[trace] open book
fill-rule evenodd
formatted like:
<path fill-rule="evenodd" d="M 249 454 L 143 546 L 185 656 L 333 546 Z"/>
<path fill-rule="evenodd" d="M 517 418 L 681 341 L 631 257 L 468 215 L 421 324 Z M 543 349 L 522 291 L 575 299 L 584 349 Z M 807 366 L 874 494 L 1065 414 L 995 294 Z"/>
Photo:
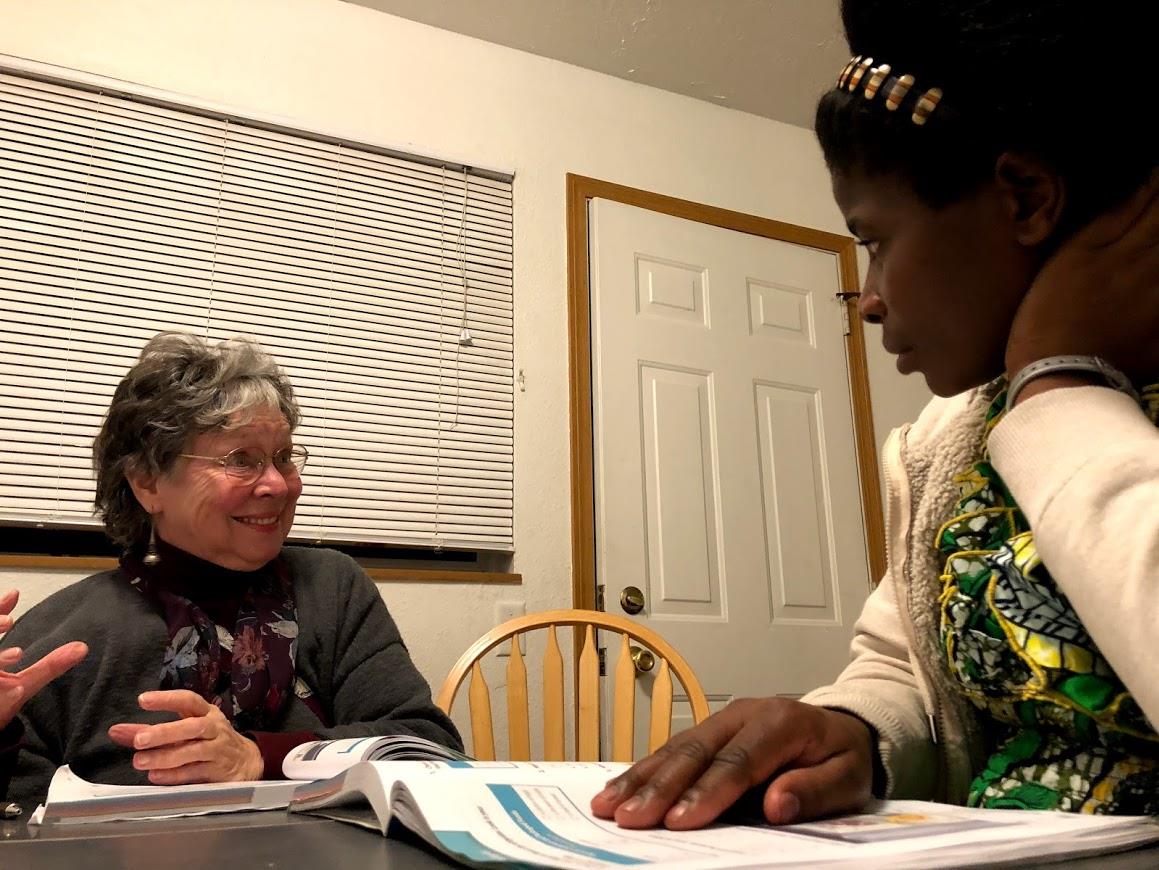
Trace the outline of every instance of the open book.
<path fill-rule="evenodd" d="M 471 867 L 507 864 L 568 868 L 656 864 L 686 868 L 715 868 L 831 865 L 864 868 L 937 868 L 1111 852 L 1159 839 L 1159 824 L 1148 817 L 1099 817 L 1047 812 L 971 809 L 924 802 L 898 801 L 878 802 L 860 814 L 789 826 L 725 824 L 690 832 L 624 830 L 590 814 L 589 799 L 627 765 L 566 763 L 411 762 L 357 764 L 329 780 L 300 785 L 289 810 L 327 816 L 387 833 L 392 820 L 408 828 L 445 855 Z"/>
<path fill-rule="evenodd" d="M 312 741 L 298 746 L 288 753 L 282 764 L 283 775 L 289 780 L 315 780 L 332 777 L 361 761 L 471 761 L 469 756 L 421 737 L 406 735 Z"/>
<path fill-rule="evenodd" d="M 68 824 L 135 819 L 165 818 L 203 814 L 285 808 L 301 780 L 317 780 L 331 777 L 359 762 L 390 759 L 467 760 L 467 756 L 423 738 L 409 735 L 384 736 L 313 741 L 294 748 L 283 762 L 282 768 L 287 780 L 277 780 L 167 786 L 132 786 L 99 784 L 86 781 L 65 765 L 58 770 L 51 781 L 45 803 L 33 813 L 29 823 L 53 823 Z"/>

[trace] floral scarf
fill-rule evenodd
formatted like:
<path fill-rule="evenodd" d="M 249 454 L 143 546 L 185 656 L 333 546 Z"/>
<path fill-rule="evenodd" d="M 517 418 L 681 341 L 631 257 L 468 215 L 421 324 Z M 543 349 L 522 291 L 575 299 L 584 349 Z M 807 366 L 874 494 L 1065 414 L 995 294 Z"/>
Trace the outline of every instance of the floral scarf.
<path fill-rule="evenodd" d="M 950 672 L 959 690 L 982 712 L 993 751 L 985 768 L 975 777 L 968 800 L 971 806 L 1060 810 L 1091 813 L 1159 813 L 1159 735 L 1101 653 L 1037 554 L 1033 531 L 989 460 L 985 442 L 1005 412 L 1006 391 L 1003 387 L 989 408 L 980 460 L 953 479 L 960 493 L 953 517 L 940 528 L 935 545 L 945 559 L 941 600 L 941 640 Z M 1142 410 L 1159 426 L 1159 383 L 1142 390 Z"/>
<path fill-rule="evenodd" d="M 146 566 L 132 553 L 121 558 L 121 568 L 131 585 L 141 593 L 165 620 L 170 640 L 166 650 L 160 675 L 160 689 L 190 689 L 219 708 L 238 731 L 272 730 L 295 685 L 295 667 L 298 629 L 292 580 L 285 560 L 279 557 L 257 572 L 236 574 L 240 582 L 249 581 L 242 596 L 235 626 L 229 628 L 215 624 L 200 606 L 176 588 L 198 588 L 194 577 L 179 585 L 168 582 L 159 568 Z M 177 556 L 191 558 L 177 550 Z M 189 560 L 196 567 L 199 560 Z"/>

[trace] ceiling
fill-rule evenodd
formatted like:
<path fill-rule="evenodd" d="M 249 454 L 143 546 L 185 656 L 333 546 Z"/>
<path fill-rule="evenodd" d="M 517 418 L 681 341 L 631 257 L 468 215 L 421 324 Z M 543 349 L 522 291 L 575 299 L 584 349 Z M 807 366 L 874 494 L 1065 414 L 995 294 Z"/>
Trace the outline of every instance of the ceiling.
<path fill-rule="evenodd" d="M 408 19 L 728 107 L 809 128 L 816 100 L 830 85 L 849 57 L 841 31 L 837 0 L 345 0 Z"/>

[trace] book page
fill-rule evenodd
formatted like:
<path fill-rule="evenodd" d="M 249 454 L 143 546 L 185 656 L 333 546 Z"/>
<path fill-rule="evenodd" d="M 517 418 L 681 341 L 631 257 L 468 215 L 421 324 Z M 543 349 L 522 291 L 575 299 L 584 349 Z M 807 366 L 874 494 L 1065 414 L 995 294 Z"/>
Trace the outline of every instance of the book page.
<path fill-rule="evenodd" d="M 288 779 L 303 780 L 318 780 L 332 777 L 360 762 L 383 759 L 418 760 L 468 760 L 463 754 L 421 737 L 401 735 L 372 736 L 313 741 L 296 746 L 283 760 L 282 772 Z"/>
<path fill-rule="evenodd" d="M 584 785 L 593 782 L 603 783 L 627 769 L 629 764 L 599 762 L 369 761 L 355 764 L 331 778 L 298 784 L 290 804 L 291 811 L 310 811 L 324 807 L 342 805 L 365 800 L 370 802 L 381 818 L 383 830 L 389 821 L 391 809 L 389 795 L 396 782 L 432 777 L 437 778 L 450 790 L 471 782 L 522 782 L 530 779 L 546 782 L 555 782 L 574 779 Z"/>
<path fill-rule="evenodd" d="M 293 748 L 284 759 L 282 766 L 283 775 L 292 780 L 318 780 L 332 778 L 369 757 L 380 737 L 360 737 L 331 740 L 310 741 Z"/>
<path fill-rule="evenodd" d="M 476 777 L 452 787 L 448 777 L 405 777 L 392 791 L 394 816 L 443 852 L 463 861 L 486 864 L 519 861 L 534 865 L 574 868 L 652 864 L 690 868 L 809 866 L 828 862 L 861 868 L 932 868 L 1111 850 L 1159 838 L 1159 825 L 1139 817 L 1098 817 L 1019 811 L 974 810 L 923 802 L 882 802 L 870 812 L 795 826 L 720 825 L 699 831 L 627 830 L 591 815 L 588 802 L 604 782 L 599 778 L 503 777 L 501 781 Z"/>
<path fill-rule="evenodd" d="M 108 785 L 86 781 L 65 765 L 58 769 L 50 784 L 45 804 L 33 813 L 30 823 L 60 823 L 65 824 L 134 819 L 156 819 L 217 813 L 286 808 L 298 783 L 281 781 L 254 781 L 164 786 L 144 785 L 140 786 Z"/>
<path fill-rule="evenodd" d="M 802 866 L 826 863 L 862 868 L 933 868 L 1103 852 L 1159 840 L 1159 824 L 1146 817 L 1099 817 L 1065 813 L 971 809 L 927 802 L 878 802 L 862 813 L 795 825 L 721 824 L 700 831 L 627 830 L 592 815 L 589 802 L 608 780 L 627 768 L 627 764 L 527 762 L 400 762 L 363 762 L 334 779 L 300 785 L 290 810 L 308 812 L 368 799 L 375 813 L 372 823 L 364 813 L 359 822 L 387 833 L 392 816 L 453 859 L 475 864 L 520 862 L 540 866 L 585 868 L 645 864 L 699 868 Z"/>

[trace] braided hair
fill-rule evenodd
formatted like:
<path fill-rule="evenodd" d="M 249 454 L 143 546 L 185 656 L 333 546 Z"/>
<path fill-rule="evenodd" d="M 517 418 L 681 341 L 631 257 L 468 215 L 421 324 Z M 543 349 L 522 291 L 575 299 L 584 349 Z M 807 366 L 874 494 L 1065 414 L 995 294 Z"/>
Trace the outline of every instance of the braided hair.
<path fill-rule="evenodd" d="M 993 178 L 996 161 L 1002 153 L 1017 152 L 1037 157 L 1057 172 L 1066 185 L 1067 203 L 1062 230 L 1072 229 L 1134 192 L 1156 166 L 1156 148 L 1150 132 L 1157 54 L 1150 50 L 1157 22 L 1156 4 L 1109 0 L 1094 3 L 1077 0 L 842 0 L 843 25 L 852 53 L 891 67 L 874 97 L 866 98 L 867 73 L 852 87 L 835 87 L 819 99 L 814 127 L 831 173 L 893 174 L 903 179 L 926 204 L 937 208 L 961 199 Z M 922 124 L 913 122 L 913 109 L 924 92 L 936 86 L 943 96 Z M 915 80 L 898 109 L 887 110 L 885 97 L 904 74 Z"/>

